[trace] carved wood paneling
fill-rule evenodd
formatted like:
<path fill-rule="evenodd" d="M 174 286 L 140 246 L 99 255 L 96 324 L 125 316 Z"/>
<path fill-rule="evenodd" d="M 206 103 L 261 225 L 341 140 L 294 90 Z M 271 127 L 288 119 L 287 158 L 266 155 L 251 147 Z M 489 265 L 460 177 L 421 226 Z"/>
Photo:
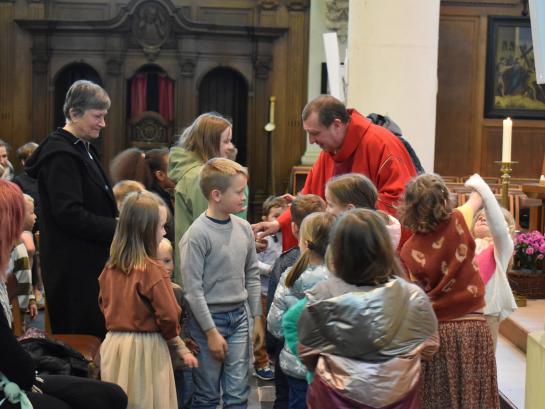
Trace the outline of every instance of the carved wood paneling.
<path fill-rule="evenodd" d="M 252 203 L 256 205 L 268 195 L 264 165 L 266 158 L 265 135 L 263 128 L 268 118 L 268 100 L 271 95 L 278 95 L 275 141 L 277 191 L 281 191 L 287 181 L 291 166 L 298 164 L 305 147 L 305 137 L 300 125 L 300 116 L 306 93 L 309 0 L 125 0 L 110 2 L 103 0 L 52 0 L 31 3 L 27 0 L 0 3 L 0 45 L 0 136 L 16 147 L 32 139 L 41 140 L 51 132 L 53 124 L 54 86 L 55 75 L 67 65 L 77 62 L 89 64 L 97 71 L 112 99 L 112 105 L 102 139 L 103 160 L 106 164 L 118 151 L 128 146 L 128 124 L 126 111 L 127 81 L 137 69 L 151 60 L 165 69 L 175 81 L 175 106 L 174 132 L 190 124 L 197 114 L 198 99 L 197 90 L 199 82 L 208 71 L 221 65 L 240 71 L 248 84 L 248 108 L 247 131 Z M 164 10 L 158 18 L 143 19 L 145 4 Z M 4 12 L 12 7 L 17 10 L 16 15 Z M 157 29 L 157 21 L 161 22 L 161 31 L 166 30 L 163 36 Z M 17 55 L 16 69 L 13 63 L 13 55 Z"/>
<path fill-rule="evenodd" d="M 472 164 L 472 157 L 475 153 L 474 138 L 475 121 L 479 119 L 475 115 L 475 73 L 474 68 L 477 62 L 477 50 L 473 45 L 477 42 L 479 31 L 479 19 L 475 17 L 453 18 L 445 17 L 440 20 L 438 64 L 438 76 L 439 86 L 437 98 L 437 116 L 435 154 L 435 171 L 441 174 L 447 175 L 470 174 Z"/>
<path fill-rule="evenodd" d="M 499 175 L 498 165 L 493 163 L 501 157 L 501 120 L 484 118 L 484 98 L 488 15 L 520 16 L 523 6 L 521 2 L 514 0 L 507 0 L 470 2 L 451 0 L 441 2 L 441 14 L 439 44 L 437 116 L 435 162 L 435 171 L 444 175 L 466 176 L 474 172 L 480 172 L 487 176 Z M 545 121 L 514 119 L 512 158 L 519 163 L 513 167 L 513 177 L 535 177 L 540 169 L 545 147 Z"/>

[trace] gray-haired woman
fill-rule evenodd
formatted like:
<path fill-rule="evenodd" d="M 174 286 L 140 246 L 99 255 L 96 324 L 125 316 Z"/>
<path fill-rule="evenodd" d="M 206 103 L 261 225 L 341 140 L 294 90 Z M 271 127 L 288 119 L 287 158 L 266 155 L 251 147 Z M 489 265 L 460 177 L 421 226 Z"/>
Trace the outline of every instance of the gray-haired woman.
<path fill-rule="evenodd" d="M 98 278 L 108 257 L 110 244 L 116 227 L 117 206 L 108 179 L 99 161 L 97 152 L 90 142 L 98 138 L 105 125 L 105 117 L 110 106 L 110 99 L 105 90 L 98 85 L 86 80 L 75 81 L 68 91 L 63 108 L 66 119 L 65 126 L 56 130 L 47 137 L 25 164 L 29 175 L 37 179 L 41 205 L 40 225 L 41 255 L 45 291 L 53 333 L 83 333 L 103 337 L 106 331 L 103 316 L 98 307 Z"/>

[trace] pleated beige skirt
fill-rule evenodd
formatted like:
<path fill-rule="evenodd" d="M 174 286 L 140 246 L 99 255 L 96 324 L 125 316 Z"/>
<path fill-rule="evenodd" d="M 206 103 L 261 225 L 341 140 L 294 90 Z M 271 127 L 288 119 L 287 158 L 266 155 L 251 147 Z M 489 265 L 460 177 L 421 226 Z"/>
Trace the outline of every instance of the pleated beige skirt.
<path fill-rule="evenodd" d="M 100 348 L 101 360 L 101 380 L 118 384 L 126 393 L 128 397 L 128 404 L 127 409 L 177 409 L 177 400 L 171 360 L 166 342 L 160 333 L 120 332 L 108 332 Z"/>

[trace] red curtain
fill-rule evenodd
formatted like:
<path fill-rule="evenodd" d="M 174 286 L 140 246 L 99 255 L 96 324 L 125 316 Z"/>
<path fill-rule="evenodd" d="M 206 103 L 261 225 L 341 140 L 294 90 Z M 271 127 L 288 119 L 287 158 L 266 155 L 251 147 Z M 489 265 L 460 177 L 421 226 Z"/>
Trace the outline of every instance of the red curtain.
<path fill-rule="evenodd" d="M 147 109 L 147 73 L 141 73 L 134 76 L 131 82 L 131 118 L 135 117 L 139 114 Z"/>
<path fill-rule="evenodd" d="M 173 119 L 173 104 L 174 100 L 173 95 L 173 81 L 164 74 L 159 74 L 159 112 L 163 117 L 166 121 L 171 122 Z"/>

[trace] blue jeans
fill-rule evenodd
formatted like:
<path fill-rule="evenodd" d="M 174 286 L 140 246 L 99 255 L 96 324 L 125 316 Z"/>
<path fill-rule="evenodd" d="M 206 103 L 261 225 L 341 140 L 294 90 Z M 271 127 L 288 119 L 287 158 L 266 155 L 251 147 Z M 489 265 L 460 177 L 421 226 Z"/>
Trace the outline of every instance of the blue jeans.
<path fill-rule="evenodd" d="M 185 409 L 190 407 L 190 403 L 193 392 L 193 384 L 192 369 L 180 369 L 174 370 L 174 377 L 176 389 L 177 398 L 178 402 L 178 409 Z"/>
<path fill-rule="evenodd" d="M 288 381 L 289 389 L 289 400 L 288 409 L 306 409 L 306 397 L 308 385 L 307 381 L 303 379 L 299 379 L 291 376 L 286 376 Z"/>
<path fill-rule="evenodd" d="M 221 397 L 223 402 L 223 408 L 236 409 L 246 409 L 250 390 L 249 383 L 250 354 L 249 335 L 249 324 L 246 309 L 242 307 L 233 311 L 211 314 L 218 331 L 225 338 L 228 348 L 224 362 L 216 361 L 208 349 L 207 338 L 193 317 L 189 321 L 189 330 L 192 337 L 199 346 L 201 351 L 198 355 L 199 367 L 193 369 L 194 391 L 191 408 L 196 409 L 216 409 L 220 401 L 220 385 L 223 392 Z"/>

